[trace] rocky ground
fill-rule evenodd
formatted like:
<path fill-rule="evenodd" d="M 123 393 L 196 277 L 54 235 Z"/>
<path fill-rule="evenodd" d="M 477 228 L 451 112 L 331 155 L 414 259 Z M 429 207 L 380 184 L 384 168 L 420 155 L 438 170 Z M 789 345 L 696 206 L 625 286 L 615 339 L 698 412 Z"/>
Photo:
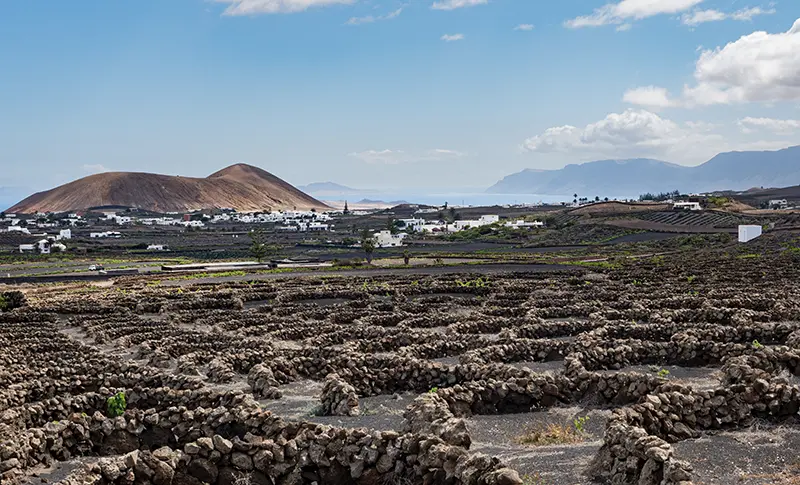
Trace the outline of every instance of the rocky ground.
<path fill-rule="evenodd" d="M 489 485 L 568 485 L 593 483 L 680 484 L 791 484 L 799 481 L 800 410 L 800 273 L 783 241 L 762 244 L 569 270 L 539 272 L 339 275 L 204 282 L 172 286 L 138 280 L 118 280 L 112 287 L 26 287 L 23 294 L 5 293 L 18 307 L 0 314 L 0 477 L 4 483 L 234 484 L 251 483 L 433 483 Z"/>

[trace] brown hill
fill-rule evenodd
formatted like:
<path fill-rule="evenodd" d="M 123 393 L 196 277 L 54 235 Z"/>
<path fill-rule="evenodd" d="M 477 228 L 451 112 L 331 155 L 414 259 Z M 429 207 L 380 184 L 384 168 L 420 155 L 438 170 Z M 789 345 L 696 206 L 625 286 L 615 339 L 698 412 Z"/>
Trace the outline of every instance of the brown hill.
<path fill-rule="evenodd" d="M 236 164 L 219 171 L 206 178 L 197 178 L 128 172 L 115 172 L 92 175 L 66 184 L 47 191 L 34 194 L 10 208 L 8 212 L 28 213 L 41 212 L 63 212 L 110 206 L 138 208 L 156 212 L 181 212 L 212 208 L 233 208 L 239 211 L 279 210 L 288 209 L 306 210 L 315 209 L 325 210 L 329 207 L 277 177 L 259 168 L 244 164 Z"/>

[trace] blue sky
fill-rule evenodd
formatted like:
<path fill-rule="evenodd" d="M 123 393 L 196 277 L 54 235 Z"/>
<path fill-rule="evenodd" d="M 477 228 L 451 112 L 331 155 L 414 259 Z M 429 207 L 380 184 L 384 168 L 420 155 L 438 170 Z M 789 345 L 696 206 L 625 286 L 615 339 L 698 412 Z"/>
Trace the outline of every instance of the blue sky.
<path fill-rule="evenodd" d="M 234 162 L 257 164 L 296 185 L 329 180 L 360 188 L 488 187 L 504 175 L 526 168 L 550 168 L 602 158 L 652 157 L 689 165 L 701 163 L 721 150 L 778 148 L 800 143 L 800 22 L 800 2 L 786 0 L 776 3 L 739 0 L 563 0 L 558 2 L 525 0 L 119 0 L 36 0 L 0 4 L 0 186 L 41 190 L 98 171 L 142 171 L 203 177 Z"/>

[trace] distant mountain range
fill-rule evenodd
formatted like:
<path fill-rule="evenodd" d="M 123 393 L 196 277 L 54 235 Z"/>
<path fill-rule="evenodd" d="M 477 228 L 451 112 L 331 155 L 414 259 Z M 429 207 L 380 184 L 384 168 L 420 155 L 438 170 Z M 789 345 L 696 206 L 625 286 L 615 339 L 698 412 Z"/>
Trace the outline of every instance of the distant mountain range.
<path fill-rule="evenodd" d="M 310 194 L 316 197 L 340 197 L 370 193 L 372 191 L 353 188 L 333 182 L 318 182 L 296 187 L 305 193 Z"/>
<path fill-rule="evenodd" d="M 800 145 L 776 151 L 756 151 L 722 153 L 694 168 L 651 159 L 606 160 L 568 165 L 558 170 L 541 170 L 527 169 L 506 177 L 488 189 L 487 193 L 504 194 L 546 194 L 570 196 L 576 192 L 581 197 L 633 197 L 646 192 L 663 192 L 677 190 L 684 192 L 705 192 L 727 190 L 745 190 L 755 187 L 780 187 L 800 184 Z"/>
<path fill-rule="evenodd" d="M 33 213 L 37 212 L 62 212 L 100 207 L 123 207 L 138 208 L 156 212 L 189 211 L 212 208 L 232 208 L 243 211 L 293 209 L 304 210 L 329 208 L 325 204 L 302 192 L 281 179 L 260 168 L 244 164 L 236 164 L 219 171 L 205 178 L 198 178 L 129 172 L 111 172 L 92 175 L 49 190 L 32 195 L 12 207 L 9 212 Z"/>

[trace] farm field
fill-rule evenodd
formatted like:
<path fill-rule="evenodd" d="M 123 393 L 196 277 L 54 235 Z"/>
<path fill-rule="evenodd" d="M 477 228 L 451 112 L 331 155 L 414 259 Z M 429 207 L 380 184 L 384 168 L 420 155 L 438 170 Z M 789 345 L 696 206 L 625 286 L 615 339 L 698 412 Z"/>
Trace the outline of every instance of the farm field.
<path fill-rule="evenodd" d="M 768 236 L 747 245 L 723 244 L 684 249 L 668 254 L 577 267 L 503 264 L 492 267 L 417 268 L 287 276 L 274 274 L 169 281 L 154 277 L 117 278 L 103 285 L 65 284 L 5 286 L 0 293 L 0 434 L 0 483 L 131 484 L 156 485 L 339 484 L 568 485 L 598 483 L 651 485 L 728 484 L 791 485 L 800 481 L 800 268 L 793 238 Z"/>

